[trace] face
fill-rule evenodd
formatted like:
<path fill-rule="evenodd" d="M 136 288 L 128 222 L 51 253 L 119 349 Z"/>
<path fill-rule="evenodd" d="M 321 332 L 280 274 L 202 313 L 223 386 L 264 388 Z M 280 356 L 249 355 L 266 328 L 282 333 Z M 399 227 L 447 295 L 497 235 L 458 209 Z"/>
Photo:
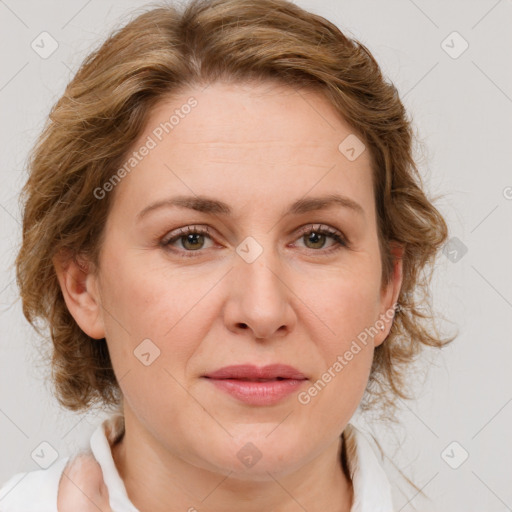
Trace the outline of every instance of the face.
<path fill-rule="evenodd" d="M 233 471 L 252 479 L 268 478 L 267 471 L 285 474 L 310 461 L 336 442 L 360 402 L 368 380 L 374 349 L 387 336 L 402 277 L 398 262 L 390 285 L 381 287 L 381 267 L 369 151 L 365 149 L 357 158 L 340 143 L 354 132 L 319 94 L 270 84 L 217 84 L 191 90 L 157 105 L 133 150 L 155 143 L 115 187 L 113 206 L 108 218 L 98 272 L 85 275 L 82 293 L 65 292 L 68 305 L 81 328 L 93 338 L 106 338 L 113 365 L 124 396 L 126 411 L 144 441 L 195 466 L 221 472 Z M 272 364 L 290 365 L 303 375 L 304 379 L 259 384 L 230 381 L 237 395 L 214 379 L 204 377 L 226 366 L 247 364 L 260 367 Z M 256 448 L 262 458 L 249 470 L 239 453 Z M 181 113 L 169 134 L 161 129 L 177 108 Z M 337 195 L 341 199 L 323 204 L 320 198 Z M 170 200 L 186 196 L 191 200 L 172 205 Z M 197 103 L 191 108 L 183 108 L 192 95 Z M 285 382 L 290 392 L 279 394 Z"/>

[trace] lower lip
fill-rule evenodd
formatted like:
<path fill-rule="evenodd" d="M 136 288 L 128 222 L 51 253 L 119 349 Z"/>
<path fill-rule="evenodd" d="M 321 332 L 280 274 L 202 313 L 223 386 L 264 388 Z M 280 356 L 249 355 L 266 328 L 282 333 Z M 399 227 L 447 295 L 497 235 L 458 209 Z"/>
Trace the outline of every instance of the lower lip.
<path fill-rule="evenodd" d="M 262 382 L 248 381 L 233 379 L 218 379 L 208 378 L 215 386 L 231 395 L 239 400 L 252 405 L 271 405 L 276 403 L 298 390 L 306 380 L 287 379 Z"/>

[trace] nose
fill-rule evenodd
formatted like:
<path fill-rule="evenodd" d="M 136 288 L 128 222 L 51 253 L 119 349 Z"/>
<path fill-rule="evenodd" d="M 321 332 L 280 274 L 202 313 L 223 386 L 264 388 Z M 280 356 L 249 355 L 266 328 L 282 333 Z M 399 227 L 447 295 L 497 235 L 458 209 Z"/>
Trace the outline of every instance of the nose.
<path fill-rule="evenodd" d="M 293 306 L 293 300 L 292 283 L 287 282 L 291 277 L 284 272 L 278 256 L 272 250 L 266 249 L 251 264 L 237 255 L 233 269 L 229 274 L 229 296 L 224 312 L 224 319 L 227 327 L 233 332 L 239 333 L 245 330 L 251 331 L 254 338 L 258 340 L 284 336 L 294 330 L 296 322 L 296 317 Z"/>

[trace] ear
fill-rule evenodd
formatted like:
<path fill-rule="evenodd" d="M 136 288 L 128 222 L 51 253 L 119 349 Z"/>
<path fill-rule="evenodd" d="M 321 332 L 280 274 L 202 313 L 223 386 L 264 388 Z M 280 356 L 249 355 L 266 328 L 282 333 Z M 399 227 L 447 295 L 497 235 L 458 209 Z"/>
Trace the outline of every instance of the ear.
<path fill-rule="evenodd" d="M 96 339 L 101 339 L 105 337 L 105 332 L 103 320 L 101 303 L 98 291 L 97 275 L 92 272 L 92 265 L 82 257 L 74 257 L 63 250 L 52 259 L 63 296 L 69 311 L 81 329 L 90 337 Z"/>
<path fill-rule="evenodd" d="M 381 305 L 379 319 L 376 323 L 378 331 L 374 338 L 374 346 L 376 347 L 383 343 L 386 338 L 389 334 L 393 321 L 396 308 L 396 304 L 400 293 L 403 277 L 403 272 L 402 259 L 404 250 L 403 246 L 395 242 L 390 242 L 390 250 L 393 257 L 393 271 L 389 281 L 383 288 L 381 292 L 381 298 L 380 303 Z M 384 325 L 384 329 L 379 328 Z"/>

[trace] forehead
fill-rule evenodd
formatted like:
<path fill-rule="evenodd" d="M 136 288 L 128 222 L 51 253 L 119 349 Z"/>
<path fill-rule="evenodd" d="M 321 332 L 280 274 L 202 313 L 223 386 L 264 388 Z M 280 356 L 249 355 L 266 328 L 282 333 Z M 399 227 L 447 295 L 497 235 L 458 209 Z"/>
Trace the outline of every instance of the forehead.
<path fill-rule="evenodd" d="M 249 149 L 257 144 L 261 146 L 272 146 L 276 152 L 282 147 L 300 143 L 300 147 L 316 147 L 317 151 L 313 156 L 319 159 L 337 151 L 338 139 L 342 138 L 354 131 L 319 91 L 304 89 L 297 89 L 274 82 L 230 83 L 213 83 L 203 88 L 190 89 L 170 99 L 163 98 L 151 112 L 143 135 L 149 135 L 160 127 L 166 131 L 159 138 L 164 146 L 173 142 L 177 144 L 194 144 L 198 147 L 207 147 L 213 152 L 218 146 L 225 150 Z M 197 105 L 192 108 L 186 107 L 192 97 Z M 170 128 L 167 123 L 172 117 L 174 125 Z M 172 116 L 173 112 L 181 115 Z"/>
<path fill-rule="evenodd" d="M 205 87 L 190 88 L 171 98 L 163 98 L 151 111 L 144 129 L 128 156 L 146 146 L 151 147 L 116 188 L 116 194 L 120 194 L 131 208 L 142 209 L 151 201 L 182 194 L 215 196 L 236 208 L 257 202 L 268 209 L 274 202 L 281 211 L 284 202 L 310 194 L 341 193 L 369 206 L 373 199 L 370 157 L 369 151 L 364 151 L 352 161 L 339 148 L 348 137 L 354 137 L 354 131 L 319 92 L 310 90 L 296 90 L 291 87 L 270 83 L 215 83 Z"/>

